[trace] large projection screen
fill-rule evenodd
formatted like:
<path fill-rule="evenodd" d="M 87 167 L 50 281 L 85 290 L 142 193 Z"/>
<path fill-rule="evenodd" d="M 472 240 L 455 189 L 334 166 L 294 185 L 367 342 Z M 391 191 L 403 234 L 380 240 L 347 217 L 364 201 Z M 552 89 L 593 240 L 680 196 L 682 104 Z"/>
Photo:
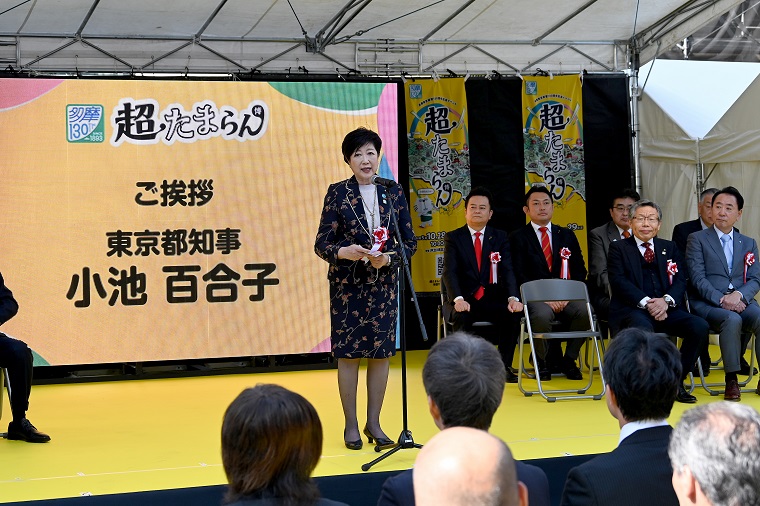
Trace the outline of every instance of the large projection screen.
<path fill-rule="evenodd" d="M 314 255 L 313 244 L 327 185 L 352 175 L 341 154 L 340 144 L 345 133 L 362 125 L 379 132 L 384 142 L 381 176 L 398 177 L 397 85 L 384 83 L 299 83 L 0 79 L 0 141 L 3 163 L 0 272 L 21 306 L 18 315 L 0 329 L 29 343 L 43 363 L 53 365 L 148 361 L 302 353 L 329 351 L 327 264 Z"/>

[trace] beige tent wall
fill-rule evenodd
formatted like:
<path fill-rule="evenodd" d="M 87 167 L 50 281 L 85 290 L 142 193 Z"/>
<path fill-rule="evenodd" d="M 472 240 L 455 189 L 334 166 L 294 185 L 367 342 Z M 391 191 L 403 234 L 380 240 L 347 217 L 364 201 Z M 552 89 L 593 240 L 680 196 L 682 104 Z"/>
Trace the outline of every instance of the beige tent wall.
<path fill-rule="evenodd" d="M 697 214 L 696 207 L 697 199 L 695 194 L 696 180 L 696 171 L 694 165 L 653 160 L 649 160 L 645 163 L 642 157 L 642 186 L 641 197 L 658 203 L 661 207 L 663 214 L 663 220 L 659 237 L 667 239 L 671 238 L 673 228 L 676 224 L 695 218 Z"/>
<path fill-rule="evenodd" d="M 696 168 L 699 159 L 704 166 L 705 187 L 721 187 L 732 185 L 738 188 L 745 198 L 744 213 L 737 226 L 749 236 L 760 238 L 760 130 L 756 114 L 760 109 L 760 78 L 756 78 L 739 97 L 704 138 L 698 141 L 689 137 L 679 125 L 645 92 L 639 104 L 640 116 L 641 167 L 642 197 L 653 200 L 663 207 L 663 220 L 660 236 L 669 239 L 676 224 L 696 218 Z"/>

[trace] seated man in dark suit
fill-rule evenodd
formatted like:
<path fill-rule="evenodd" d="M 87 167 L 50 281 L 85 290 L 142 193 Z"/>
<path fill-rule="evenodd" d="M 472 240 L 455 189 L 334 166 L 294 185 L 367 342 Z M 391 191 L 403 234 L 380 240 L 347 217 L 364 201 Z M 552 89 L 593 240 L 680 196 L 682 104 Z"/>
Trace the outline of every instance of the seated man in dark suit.
<path fill-rule="evenodd" d="M 607 269 L 607 257 L 610 243 L 627 238 L 632 235 L 629 212 L 633 204 L 640 199 L 640 195 L 633 189 L 625 189 L 612 194 L 610 210 L 611 221 L 588 232 L 589 253 L 589 271 L 588 282 L 590 299 L 596 314 L 600 320 L 608 321 L 610 297 L 610 290 Z"/>
<path fill-rule="evenodd" d="M 760 307 L 754 298 L 760 289 L 760 268 L 757 264 L 758 248 L 755 240 L 740 233 L 733 227 L 742 214 L 744 199 L 736 188 L 729 186 L 715 193 L 713 197 L 712 213 L 714 225 L 707 229 L 692 233 L 687 241 L 687 262 L 691 287 L 690 298 L 692 312 L 706 320 L 712 329 L 720 333 L 719 341 L 724 365 L 726 385 L 724 400 L 739 401 L 741 394 L 736 375 L 741 369 L 740 358 L 747 348 L 742 339 L 742 332 L 760 334 Z M 760 350 L 760 342 L 756 341 L 756 350 Z"/>
<path fill-rule="evenodd" d="M 618 446 L 609 453 L 601 455 L 569 471 L 561 501 L 561 506 L 628 506 L 650 505 L 665 506 L 678 506 L 678 500 L 671 484 L 671 469 L 667 451 L 672 429 L 665 420 L 671 412 L 682 373 L 678 350 L 671 342 L 642 329 L 625 329 L 614 339 L 605 353 L 603 373 L 607 384 L 607 405 L 612 416 L 618 420 L 620 431 Z"/>
<path fill-rule="evenodd" d="M 447 233 L 445 239 L 443 272 L 441 278 L 447 299 L 443 307 L 444 318 L 453 326 L 454 331 L 462 330 L 473 332 L 472 323 L 480 321 L 492 322 L 497 330 L 499 350 L 507 368 L 507 382 L 516 383 L 518 378 L 510 369 L 516 344 L 520 315 L 523 310 L 513 272 L 507 233 L 487 225 L 493 214 L 491 193 L 485 188 L 475 187 L 465 199 L 465 211 L 466 225 Z"/>
<path fill-rule="evenodd" d="M 681 506 L 760 505 L 760 458 L 760 415 L 752 407 L 722 402 L 715 402 L 691 409 L 685 412 L 674 429 L 669 446 L 669 454 L 673 469 L 672 484 Z"/>
<path fill-rule="evenodd" d="M 685 256 L 688 237 L 691 233 L 706 229 L 713 225 L 712 208 L 712 199 L 714 194 L 718 192 L 718 188 L 709 188 L 701 191 L 698 204 L 698 219 L 688 221 L 676 225 L 673 230 L 672 239 L 676 244 L 682 256 Z"/>
<path fill-rule="evenodd" d="M 8 391 L 13 419 L 8 426 L 7 438 L 13 440 L 20 440 L 33 443 L 44 443 L 50 440 L 49 436 L 37 430 L 26 417 L 32 385 L 33 363 L 33 355 L 26 343 L 0 333 L 0 367 L 7 369 Z M 1 274 L 0 276 L 0 324 L 4 323 L 17 314 L 19 306 L 10 290 L 5 285 Z"/>
<path fill-rule="evenodd" d="M 532 280 L 561 278 L 584 281 L 586 277 L 586 269 L 580 245 L 573 231 L 552 224 L 553 210 L 553 198 L 546 186 L 533 186 L 526 194 L 523 210 L 530 219 L 529 223 L 513 232 L 510 238 L 514 271 L 518 286 Z M 590 329 L 586 305 L 580 301 L 554 301 L 529 305 L 532 330 L 537 333 L 551 331 L 553 322 L 557 321 L 574 331 Z M 576 363 L 584 339 L 570 339 L 567 344 L 563 359 L 558 342 L 536 341 L 536 350 L 539 357 L 538 370 L 542 381 L 549 380 L 554 369 L 565 374 L 568 379 L 577 380 L 584 379 Z"/>
<path fill-rule="evenodd" d="M 505 367 L 494 346 L 483 339 L 459 331 L 435 344 L 430 351 L 422 373 L 423 384 L 427 393 L 430 412 L 437 427 L 442 430 L 449 427 L 468 427 L 488 431 L 494 415 L 502 400 L 504 388 Z M 387 479 L 382 488 L 378 506 L 397 505 L 414 506 L 413 470 L 407 470 Z M 516 461 L 517 479 L 527 486 L 531 506 L 550 506 L 548 479 L 544 471 L 537 467 Z"/>
<path fill-rule="evenodd" d="M 711 208 L 712 206 L 712 197 L 719 190 L 716 188 L 709 188 L 702 191 L 699 196 L 698 207 L 698 215 L 697 219 L 678 224 L 673 228 L 672 238 L 680 252 L 682 257 L 687 263 L 686 252 L 687 239 L 689 235 L 695 232 L 711 227 L 713 223 Z M 704 376 L 709 375 L 711 361 L 708 348 L 709 342 L 699 352 Z M 699 372 L 695 365 L 694 373 L 698 376 Z M 745 347 L 747 342 L 751 336 L 748 336 L 745 342 Z M 747 364 L 747 371 L 750 366 Z"/>
<path fill-rule="evenodd" d="M 610 327 L 614 335 L 621 329 L 632 327 L 642 328 L 651 332 L 665 333 L 683 338 L 681 350 L 682 370 L 682 381 L 686 377 L 696 361 L 698 352 L 708 339 L 708 325 L 705 320 L 686 311 L 684 304 L 687 277 L 679 251 L 673 242 L 656 238 L 663 217 L 660 207 L 652 201 L 640 200 L 633 205 L 631 212 L 633 237 L 610 244 L 608 260 L 608 271 L 612 294 L 610 309 Z M 696 398 L 686 391 L 680 382 L 676 401 L 690 403 L 696 402 Z"/>

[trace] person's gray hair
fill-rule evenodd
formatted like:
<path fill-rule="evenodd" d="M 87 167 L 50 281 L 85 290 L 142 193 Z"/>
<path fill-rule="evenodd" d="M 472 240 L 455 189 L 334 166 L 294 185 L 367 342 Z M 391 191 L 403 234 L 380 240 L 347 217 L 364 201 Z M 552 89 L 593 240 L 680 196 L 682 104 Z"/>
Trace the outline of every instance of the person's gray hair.
<path fill-rule="evenodd" d="M 704 493 L 714 506 L 760 506 L 760 427 L 760 414 L 749 406 L 722 401 L 700 406 L 686 411 L 672 433 L 668 451 L 674 472 L 678 474 L 687 466 Z"/>
<path fill-rule="evenodd" d="M 425 390 L 438 407 L 442 422 L 446 427 L 461 426 L 486 430 L 490 427 L 494 414 L 501 403 L 506 379 L 506 368 L 496 348 L 485 339 L 463 332 L 455 332 L 437 343 L 431 348 L 422 372 L 422 379 Z"/>
<path fill-rule="evenodd" d="M 629 214 L 630 219 L 633 219 L 638 209 L 642 207 L 652 207 L 656 209 L 658 216 L 659 221 L 662 221 L 662 211 L 659 205 L 653 201 L 649 200 L 643 199 L 634 203 L 631 208 Z"/>
<path fill-rule="evenodd" d="M 719 191 L 719 190 L 720 189 L 711 187 L 706 189 L 701 192 L 699 196 L 699 200 L 700 202 L 703 200 L 705 196 L 709 195 L 713 195 Z"/>

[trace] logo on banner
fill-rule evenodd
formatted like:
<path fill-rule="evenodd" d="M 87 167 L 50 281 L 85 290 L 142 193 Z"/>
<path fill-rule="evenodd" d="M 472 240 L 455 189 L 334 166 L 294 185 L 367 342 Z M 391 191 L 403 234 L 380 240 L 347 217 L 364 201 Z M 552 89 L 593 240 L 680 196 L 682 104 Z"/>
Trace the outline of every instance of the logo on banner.
<path fill-rule="evenodd" d="M 538 92 L 538 83 L 535 81 L 525 81 L 525 94 L 528 95 L 536 95 Z"/>
<path fill-rule="evenodd" d="M 67 129 L 66 132 L 68 142 L 73 143 L 102 143 L 105 137 L 103 120 L 104 114 L 104 109 L 102 105 L 92 104 L 69 104 L 66 108 Z"/>
<path fill-rule="evenodd" d="M 409 94 L 410 98 L 415 99 L 421 99 L 422 97 L 422 86 L 418 84 L 413 84 L 409 86 Z"/>

